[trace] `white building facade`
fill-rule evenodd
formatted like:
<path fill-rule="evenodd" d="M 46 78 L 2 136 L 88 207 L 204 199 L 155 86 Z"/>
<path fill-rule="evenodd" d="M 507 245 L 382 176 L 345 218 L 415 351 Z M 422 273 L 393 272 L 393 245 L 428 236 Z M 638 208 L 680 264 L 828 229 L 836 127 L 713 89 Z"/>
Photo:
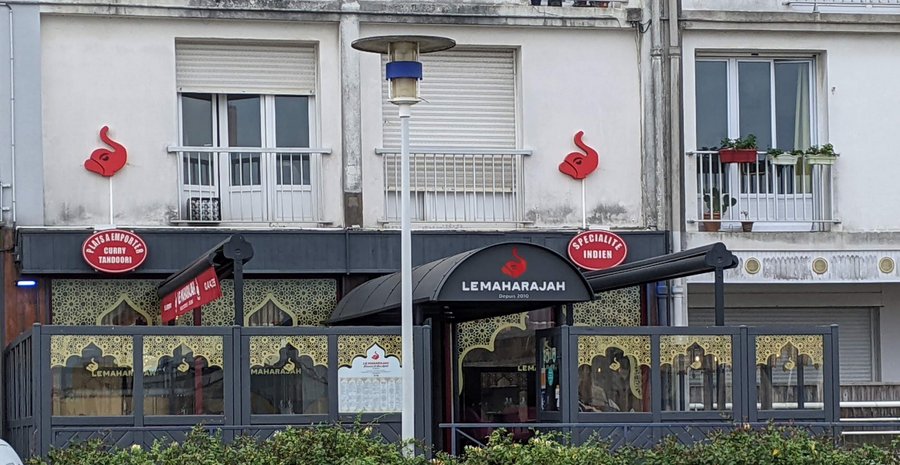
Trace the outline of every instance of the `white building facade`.
<path fill-rule="evenodd" d="M 683 69 L 684 213 L 685 232 L 680 244 L 689 247 L 720 239 L 742 259 L 739 267 L 727 273 L 726 324 L 840 324 L 841 385 L 895 383 L 900 379 L 900 367 L 895 358 L 900 272 L 895 265 L 900 257 L 900 224 L 888 205 L 900 195 L 895 181 L 899 169 L 882 148 L 892 137 L 900 94 L 891 83 L 900 27 L 900 4 L 892 1 L 683 1 L 681 17 Z M 692 326 L 712 322 L 709 280 L 693 279 L 688 282 L 688 304 L 681 306 Z M 749 133 L 757 136 L 759 155 L 755 163 L 719 163 L 717 150 L 722 138 L 746 137 Z M 806 155 L 792 162 L 775 162 L 764 153 L 773 147 L 789 152 L 832 143 L 839 156 L 831 165 L 819 165 Z M 708 231 L 711 209 L 722 215 L 716 231 Z"/>

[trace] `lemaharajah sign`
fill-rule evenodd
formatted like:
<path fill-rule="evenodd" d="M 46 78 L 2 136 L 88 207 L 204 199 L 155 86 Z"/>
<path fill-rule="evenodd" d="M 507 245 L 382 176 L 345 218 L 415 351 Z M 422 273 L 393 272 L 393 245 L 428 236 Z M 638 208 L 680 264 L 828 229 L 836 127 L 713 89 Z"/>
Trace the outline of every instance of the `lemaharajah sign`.
<path fill-rule="evenodd" d="M 566 259 L 546 248 L 526 243 L 502 244 L 482 250 L 459 265 L 450 275 L 442 286 L 440 300 L 454 301 L 503 301 L 524 299 L 542 301 L 569 301 L 590 300 L 590 294 L 583 277 Z"/>

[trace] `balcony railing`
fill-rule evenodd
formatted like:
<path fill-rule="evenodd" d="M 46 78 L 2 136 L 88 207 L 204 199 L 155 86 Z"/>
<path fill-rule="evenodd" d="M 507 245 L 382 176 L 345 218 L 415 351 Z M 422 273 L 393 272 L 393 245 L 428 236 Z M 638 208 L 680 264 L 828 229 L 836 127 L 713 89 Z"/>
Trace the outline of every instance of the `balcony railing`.
<path fill-rule="evenodd" d="M 174 222 L 195 223 L 316 223 L 321 221 L 321 156 L 330 153 L 330 149 L 312 148 L 272 148 L 170 147 L 169 151 L 179 157 L 178 178 L 178 212 Z"/>
<path fill-rule="evenodd" d="M 531 151 L 517 150 L 475 149 L 427 149 L 415 148 L 411 150 L 410 169 L 411 220 L 417 222 L 448 223 L 517 223 L 523 221 L 523 202 L 524 185 L 523 181 L 524 157 L 530 155 Z M 380 149 L 375 152 L 383 156 L 384 209 L 386 222 L 400 221 L 400 200 L 401 179 L 399 150 Z"/>
<path fill-rule="evenodd" d="M 787 5 L 800 6 L 829 6 L 843 7 L 847 6 L 868 7 L 900 7 L 900 0 L 787 0 L 783 2 Z"/>
<path fill-rule="evenodd" d="M 700 230 L 711 231 L 726 230 L 815 231 L 824 230 L 829 223 L 837 223 L 833 210 L 834 202 L 832 165 L 813 164 L 807 157 L 800 157 L 795 164 L 776 164 L 760 152 L 754 163 L 721 163 L 717 151 L 687 152 L 685 192 L 695 192 L 686 198 L 687 223 L 699 222 Z"/>

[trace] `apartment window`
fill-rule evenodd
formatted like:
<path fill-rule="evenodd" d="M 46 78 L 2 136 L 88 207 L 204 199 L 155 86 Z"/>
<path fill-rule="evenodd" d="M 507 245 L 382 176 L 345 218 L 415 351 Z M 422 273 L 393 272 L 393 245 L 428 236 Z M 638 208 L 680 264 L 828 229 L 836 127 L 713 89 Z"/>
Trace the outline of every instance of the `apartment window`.
<path fill-rule="evenodd" d="M 416 105 L 415 114 L 410 123 L 411 169 L 411 206 L 413 220 L 431 222 L 506 222 L 521 219 L 522 173 L 522 154 L 517 151 L 517 117 L 515 49 L 468 49 L 462 48 L 421 56 L 426 75 L 420 85 L 420 92 L 425 100 Z M 383 86 L 383 176 L 385 195 L 385 215 L 388 222 L 399 219 L 400 174 L 399 169 L 400 125 L 396 107 L 388 101 L 387 82 Z"/>
<path fill-rule="evenodd" d="M 182 146 L 186 149 L 181 155 L 181 196 L 185 211 L 182 218 L 189 221 L 237 221 L 241 222 L 314 221 L 318 215 L 318 197 L 314 188 L 318 154 L 308 150 L 314 142 L 316 61 L 314 48 L 297 44 L 259 43 L 177 42 L 176 47 L 176 69 L 180 108 Z"/>
<path fill-rule="evenodd" d="M 696 165 L 698 192 L 698 214 L 708 218 L 713 208 L 705 199 L 727 194 L 738 203 L 727 210 L 723 208 L 721 219 L 795 223 L 802 229 L 808 227 L 808 222 L 830 218 L 823 194 L 829 185 L 823 181 L 827 177 L 821 172 L 814 172 L 801 158 L 796 165 L 777 165 L 767 162 L 764 152 L 771 148 L 778 148 L 787 152 L 797 149 L 804 150 L 816 143 L 815 124 L 815 60 L 811 57 L 783 58 L 749 57 L 699 57 L 695 66 L 696 102 L 696 146 L 699 153 Z M 751 134 L 755 136 L 760 154 L 756 163 L 720 164 L 717 152 L 724 138 L 745 138 Z"/>
<path fill-rule="evenodd" d="M 813 59 L 703 58 L 697 60 L 696 69 L 697 145 L 701 150 L 718 148 L 723 138 L 732 138 L 754 134 L 761 150 L 776 147 L 787 151 L 808 148 L 813 140 L 812 115 L 813 91 L 812 87 Z"/>

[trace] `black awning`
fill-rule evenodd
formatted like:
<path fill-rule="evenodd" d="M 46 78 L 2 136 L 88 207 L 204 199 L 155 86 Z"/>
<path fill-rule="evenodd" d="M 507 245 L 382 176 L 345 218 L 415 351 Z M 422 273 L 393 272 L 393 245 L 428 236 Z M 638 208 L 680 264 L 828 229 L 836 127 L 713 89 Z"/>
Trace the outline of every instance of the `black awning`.
<path fill-rule="evenodd" d="M 664 255 L 631 263 L 606 270 L 589 272 L 585 273 L 586 278 L 595 293 L 624 288 L 646 283 L 662 281 L 711 272 L 717 269 L 730 269 L 738 266 L 739 259 L 729 251 L 722 242 L 712 244 L 672 254 Z"/>
<path fill-rule="evenodd" d="M 439 314 L 458 322 L 530 310 L 562 303 L 592 300 L 593 293 L 584 277 L 572 263 L 551 249 L 536 244 L 520 242 L 507 242 L 461 253 L 415 267 L 412 272 L 412 300 L 423 312 L 424 316 Z M 401 299 L 401 273 L 392 273 L 369 281 L 352 290 L 339 302 L 330 319 L 330 323 L 355 324 L 399 323 Z"/>
<path fill-rule="evenodd" d="M 179 271 L 169 276 L 157 286 L 157 294 L 161 298 L 178 289 L 186 283 L 195 278 L 202 272 L 210 267 L 214 268 L 219 279 L 225 279 L 233 273 L 235 259 L 245 263 L 253 257 L 253 247 L 239 234 L 234 234 L 199 256 L 196 260 Z"/>

